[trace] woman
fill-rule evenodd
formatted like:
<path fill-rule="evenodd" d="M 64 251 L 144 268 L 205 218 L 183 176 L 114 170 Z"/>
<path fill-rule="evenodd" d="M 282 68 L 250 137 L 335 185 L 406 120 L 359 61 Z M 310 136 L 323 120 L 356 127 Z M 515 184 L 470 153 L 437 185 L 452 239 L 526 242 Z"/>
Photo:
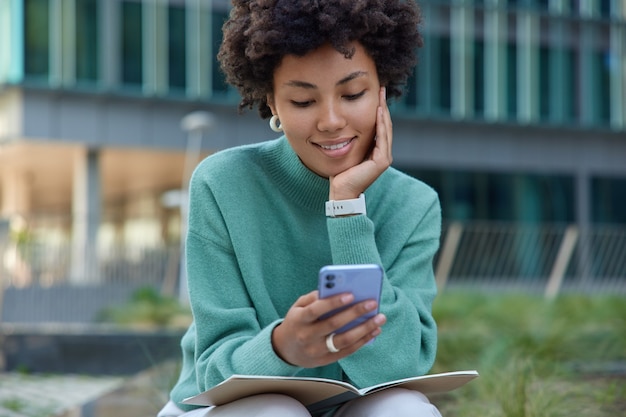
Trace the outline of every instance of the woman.
<path fill-rule="evenodd" d="M 432 263 L 440 239 L 440 209 L 436 194 L 428 186 L 391 168 L 392 124 L 386 102 L 387 96 L 398 96 L 415 63 L 415 49 L 421 45 L 418 8 L 412 1 L 390 0 L 237 0 L 224 29 L 224 40 L 218 57 L 229 82 L 238 88 L 242 96 L 241 108 L 256 106 L 274 131 L 285 133 L 276 140 L 222 151 L 201 162 L 191 181 L 189 226 L 187 240 L 187 265 L 190 299 L 194 321 L 182 340 L 183 368 L 169 402 L 158 416 L 311 416 L 304 407 L 291 398 L 276 394 L 251 397 L 213 408 L 197 409 L 181 404 L 181 400 L 214 386 L 233 374 L 308 376 L 345 380 L 362 387 L 426 373 L 432 366 L 436 350 L 436 326 L 430 310 L 436 291 Z M 320 300 L 316 290 L 318 270 L 326 264 L 382 264 L 385 272 L 379 314 L 346 333 L 334 335 L 337 328 L 378 307 L 372 300 L 359 303 L 329 319 L 319 320 L 321 315 L 352 302 L 351 293 Z M 436 416 L 440 414 L 421 393 L 396 388 L 349 402 L 327 416 Z M 357 200 L 355 212 L 325 212 L 326 202 Z"/>

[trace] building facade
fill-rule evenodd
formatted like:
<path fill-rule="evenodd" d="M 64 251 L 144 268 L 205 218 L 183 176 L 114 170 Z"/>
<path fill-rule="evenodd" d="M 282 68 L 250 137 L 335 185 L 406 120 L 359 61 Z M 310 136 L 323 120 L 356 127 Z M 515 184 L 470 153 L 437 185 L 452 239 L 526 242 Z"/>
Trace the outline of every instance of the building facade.
<path fill-rule="evenodd" d="M 225 84 L 215 58 L 221 39 L 221 26 L 230 11 L 227 0 L 0 0 L 0 218 L 19 218 L 71 235 L 79 248 L 94 241 L 146 244 L 178 238 L 179 213 L 163 204 L 163 194 L 184 187 L 184 165 L 190 161 L 190 137 L 181 127 L 181 119 L 191 112 L 201 110 L 214 115 L 215 124 L 202 136 L 202 149 L 191 156 L 197 158 L 223 148 L 270 139 L 275 136 L 254 111 L 237 115 L 238 93 Z M 394 124 L 394 166 L 431 184 L 440 194 L 445 222 L 492 221 L 531 224 L 574 224 L 583 229 L 601 225 L 626 225 L 626 0 L 422 0 L 424 46 L 419 52 L 419 63 L 402 99 L 392 105 Z"/>

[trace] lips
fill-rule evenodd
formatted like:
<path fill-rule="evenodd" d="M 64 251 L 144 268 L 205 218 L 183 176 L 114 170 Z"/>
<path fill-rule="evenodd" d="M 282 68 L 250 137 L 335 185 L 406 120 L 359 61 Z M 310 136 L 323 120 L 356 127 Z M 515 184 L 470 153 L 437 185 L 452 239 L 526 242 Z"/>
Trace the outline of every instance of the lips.
<path fill-rule="evenodd" d="M 354 138 L 349 139 L 342 142 L 329 145 L 316 144 L 320 147 L 325 150 L 327 150 L 332 151 L 341 149 L 347 146 L 351 143 Z"/>

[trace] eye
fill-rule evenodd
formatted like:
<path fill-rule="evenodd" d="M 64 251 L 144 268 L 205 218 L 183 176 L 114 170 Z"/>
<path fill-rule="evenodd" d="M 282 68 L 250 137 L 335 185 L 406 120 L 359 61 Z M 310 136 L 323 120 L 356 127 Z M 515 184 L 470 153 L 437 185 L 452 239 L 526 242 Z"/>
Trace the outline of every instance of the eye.
<path fill-rule="evenodd" d="M 356 100 L 363 96 L 365 94 L 365 90 L 362 91 L 356 94 L 346 95 L 343 96 L 345 99 L 351 101 Z"/>
<path fill-rule="evenodd" d="M 295 106 L 295 107 L 299 107 L 304 108 L 310 106 L 313 102 L 312 100 L 304 101 L 299 101 L 291 100 L 291 104 Z"/>

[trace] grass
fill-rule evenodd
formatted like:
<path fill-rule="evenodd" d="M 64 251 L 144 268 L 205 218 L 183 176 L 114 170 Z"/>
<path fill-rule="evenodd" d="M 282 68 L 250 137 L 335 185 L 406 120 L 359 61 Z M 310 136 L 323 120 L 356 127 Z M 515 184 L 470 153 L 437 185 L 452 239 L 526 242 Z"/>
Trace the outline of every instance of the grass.
<path fill-rule="evenodd" d="M 538 296 L 519 294 L 493 294 L 445 291 L 436 300 L 432 311 L 439 325 L 438 356 L 432 371 L 437 372 L 470 369 L 477 369 L 482 376 L 459 390 L 432 398 L 445 417 L 566 417 L 583 415 L 587 417 L 612 417 L 626 413 L 626 298 L 617 296 L 564 295 L 550 301 Z M 185 314 L 173 300 L 161 298 L 150 292 L 141 291 L 126 305 L 115 311 L 109 311 L 110 317 L 120 323 L 128 320 L 160 326 L 171 325 L 173 317 Z M 152 401 L 162 405 L 177 373 L 165 372 L 153 379 L 152 387 L 160 396 Z M 160 384 L 153 383 L 161 378 Z"/>
<path fill-rule="evenodd" d="M 15 412 L 21 412 L 25 407 L 26 409 L 26 402 L 18 398 L 8 398 L 1 401 L 0 402 L 0 406 L 5 409 Z"/>
<path fill-rule="evenodd" d="M 191 321 L 191 315 L 188 307 L 181 305 L 177 298 L 160 294 L 154 287 L 144 287 L 135 291 L 127 302 L 119 306 L 108 308 L 100 312 L 98 321 L 118 324 L 118 325 L 136 328 L 186 328 Z"/>
<path fill-rule="evenodd" d="M 626 409 L 626 376 L 623 372 L 626 361 L 626 301 L 625 297 L 603 296 L 565 295 L 551 301 L 530 295 L 508 294 L 485 294 L 445 292 L 436 300 L 433 311 L 439 326 L 438 356 L 432 372 L 466 369 L 477 369 L 482 377 L 459 390 L 434 398 L 435 402 L 446 417 L 462 416 L 501 417 L 554 417 L 580 415 L 595 417 L 622 415 Z M 612 371 L 618 364 L 622 365 L 622 374 L 614 375 Z"/>
<path fill-rule="evenodd" d="M 70 412 L 90 400 L 115 388 L 121 383 L 121 377 L 101 377 L 81 375 L 64 375 L 7 373 L 0 375 L 0 417 L 18 416 L 25 417 L 49 417 L 58 416 L 65 411 Z M 77 415 L 72 411 L 70 415 Z"/>

